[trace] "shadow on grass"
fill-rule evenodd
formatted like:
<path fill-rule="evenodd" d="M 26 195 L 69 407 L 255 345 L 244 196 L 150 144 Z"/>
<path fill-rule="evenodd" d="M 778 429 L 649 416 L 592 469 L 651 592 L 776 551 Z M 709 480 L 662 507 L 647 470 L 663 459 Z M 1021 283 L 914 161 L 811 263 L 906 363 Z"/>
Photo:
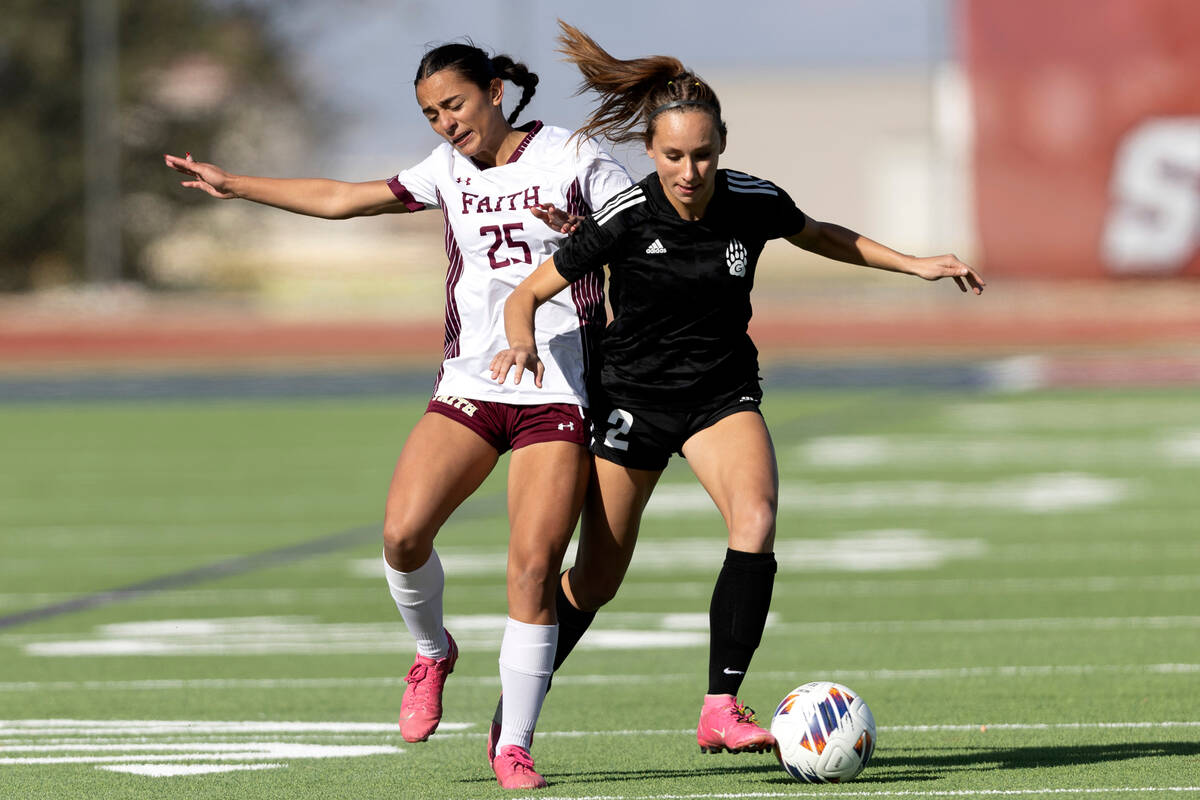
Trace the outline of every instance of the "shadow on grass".
<path fill-rule="evenodd" d="M 1083 745 L 1017 747 L 993 749 L 975 747 L 971 748 L 955 748 L 946 752 L 930 753 L 926 755 L 907 753 L 877 758 L 873 763 L 883 766 L 902 768 L 907 767 L 949 767 L 1017 769 L 1038 767 L 1092 764 L 1143 758 L 1200 755 L 1200 742 L 1192 741 L 1114 743 Z"/>
<path fill-rule="evenodd" d="M 1200 742 L 1177 742 L 1173 741 L 1063 746 L 1044 746 L 997 748 L 970 747 L 940 749 L 936 752 L 909 751 L 903 754 L 876 756 L 865 774 L 856 779 L 854 783 L 889 783 L 901 781 L 935 781 L 950 771 L 1027 769 L 1095 764 L 1146 758 L 1200 756 Z M 772 783 L 794 783 L 787 775 L 767 780 Z"/>
<path fill-rule="evenodd" d="M 1010 770 L 1093 764 L 1157 757 L 1200 757 L 1200 742 L 1146 742 L 1069 746 L 1048 746 L 997 748 L 949 748 L 943 751 L 876 756 L 867 772 L 855 780 L 856 785 L 939 780 L 947 773 L 968 770 Z M 544 773 L 550 783 L 564 786 L 638 781 L 700 778 L 721 776 L 751 779 L 762 783 L 796 785 L 796 781 L 783 773 L 774 758 L 756 761 L 734 760 L 727 757 L 713 760 L 710 764 L 684 768 L 617 770 L 566 772 L 551 771 Z M 458 782 L 465 784 L 493 783 L 495 779 L 489 778 L 464 778 Z"/>

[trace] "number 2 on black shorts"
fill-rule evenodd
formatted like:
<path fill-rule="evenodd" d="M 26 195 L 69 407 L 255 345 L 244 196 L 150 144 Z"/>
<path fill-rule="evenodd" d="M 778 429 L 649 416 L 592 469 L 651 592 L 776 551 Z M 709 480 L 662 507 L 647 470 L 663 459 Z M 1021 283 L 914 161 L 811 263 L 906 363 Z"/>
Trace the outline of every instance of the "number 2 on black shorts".
<path fill-rule="evenodd" d="M 612 426 L 606 432 L 604 442 L 605 446 L 614 450 L 627 451 L 629 447 L 629 442 L 620 438 L 629 432 L 633 423 L 633 416 L 629 412 L 619 409 L 614 409 L 608 418 L 607 423 Z"/>

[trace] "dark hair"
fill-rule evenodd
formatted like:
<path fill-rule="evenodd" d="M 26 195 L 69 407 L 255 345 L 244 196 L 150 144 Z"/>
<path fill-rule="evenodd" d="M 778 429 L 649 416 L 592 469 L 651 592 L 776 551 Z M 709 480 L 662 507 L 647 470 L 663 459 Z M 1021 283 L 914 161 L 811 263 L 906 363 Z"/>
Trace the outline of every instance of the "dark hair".
<path fill-rule="evenodd" d="M 452 69 L 484 91 L 488 90 L 493 79 L 498 78 L 509 81 L 522 89 L 522 95 L 517 105 L 506 120 L 513 126 L 519 114 L 527 106 L 536 90 L 539 78 L 522 63 L 516 62 L 508 55 L 489 57 L 485 51 L 468 42 L 444 44 L 428 51 L 420 61 L 414 82 L 414 86 L 425 78 L 445 69 Z"/>
<path fill-rule="evenodd" d="M 577 95 L 591 91 L 599 95 L 599 103 L 576 135 L 591 137 L 602 135 L 614 142 L 623 143 L 641 140 L 648 144 L 652 139 L 658 114 L 678 108 L 693 108 L 710 112 L 722 138 L 728 130 L 721 117 L 720 102 L 712 88 L 674 57 L 661 55 L 625 60 L 615 58 L 579 29 L 560 20 L 559 52 L 578 67 L 583 76 Z"/>

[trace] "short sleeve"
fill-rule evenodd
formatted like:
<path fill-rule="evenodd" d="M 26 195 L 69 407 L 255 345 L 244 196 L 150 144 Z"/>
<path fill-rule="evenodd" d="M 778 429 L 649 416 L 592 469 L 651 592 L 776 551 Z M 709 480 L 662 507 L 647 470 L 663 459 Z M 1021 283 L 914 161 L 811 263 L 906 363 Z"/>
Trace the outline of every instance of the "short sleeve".
<path fill-rule="evenodd" d="M 586 156 L 580 176 L 580 182 L 584 199 L 589 209 L 599 209 L 615 195 L 631 186 L 633 182 L 624 167 L 608 153 L 602 150 L 593 142 L 588 140 L 581 147 L 582 155 Z"/>
<path fill-rule="evenodd" d="M 803 230 L 807 222 L 807 216 L 796 205 L 790 196 L 781 188 L 776 187 L 779 191 L 768 217 L 767 234 L 767 239 L 784 238 L 796 235 Z"/>
<path fill-rule="evenodd" d="M 401 172 L 385 181 L 393 193 L 411 212 L 439 206 L 437 191 L 437 178 L 438 172 L 444 160 L 436 149 L 431 155 L 416 165 Z"/>
<path fill-rule="evenodd" d="M 582 222 L 577 230 L 566 239 L 553 256 L 556 269 L 564 279 L 573 282 L 608 263 L 616 249 L 619 237 L 616 225 L 600 227 L 593 216 L 589 216 Z"/>

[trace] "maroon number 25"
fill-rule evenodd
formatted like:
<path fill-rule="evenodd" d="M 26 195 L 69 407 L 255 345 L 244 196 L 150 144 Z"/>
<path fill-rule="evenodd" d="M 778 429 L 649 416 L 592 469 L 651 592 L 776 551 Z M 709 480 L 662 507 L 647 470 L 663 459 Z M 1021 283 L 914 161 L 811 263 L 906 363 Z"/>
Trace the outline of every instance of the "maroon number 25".
<path fill-rule="evenodd" d="M 523 223 L 510 223 L 502 226 L 494 225 L 480 227 L 480 235 L 492 235 L 494 240 L 489 249 L 488 254 L 491 268 L 496 269 L 506 267 L 519 261 L 527 264 L 532 263 L 532 254 L 528 244 L 518 239 L 514 239 L 512 234 L 513 230 L 523 230 Z M 505 244 L 513 250 L 520 250 L 524 253 L 524 258 L 506 258 L 498 261 L 497 254 L 500 247 Z"/>

